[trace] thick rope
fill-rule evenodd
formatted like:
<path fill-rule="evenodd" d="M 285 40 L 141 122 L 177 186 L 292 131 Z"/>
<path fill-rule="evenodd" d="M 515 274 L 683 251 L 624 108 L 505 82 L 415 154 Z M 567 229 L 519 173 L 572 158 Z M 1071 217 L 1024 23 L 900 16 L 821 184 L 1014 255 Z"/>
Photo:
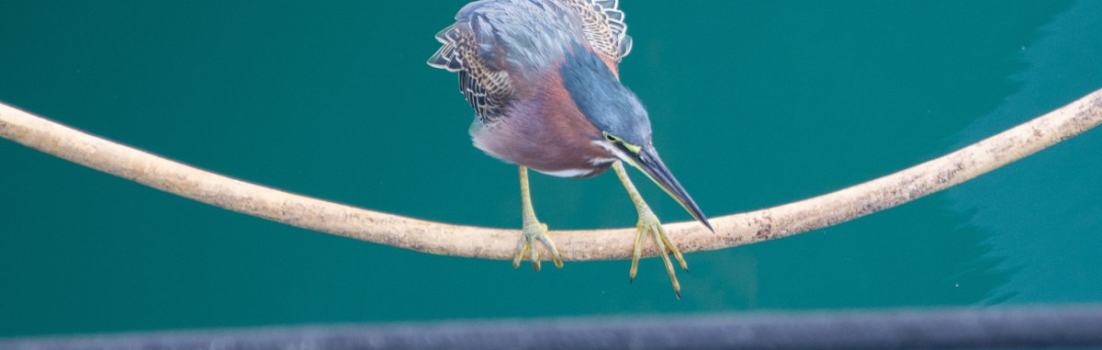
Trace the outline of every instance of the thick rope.
<path fill-rule="evenodd" d="M 256 185 L 199 169 L 97 137 L 5 105 L 0 104 L 0 136 L 52 155 L 168 192 L 226 209 L 312 230 L 433 254 L 505 260 L 512 258 L 520 230 L 464 226 L 420 220 L 343 205 Z M 824 195 L 767 209 L 712 218 L 717 233 L 709 232 L 696 222 L 684 222 L 667 225 L 669 236 L 685 252 L 721 249 L 784 237 L 837 224 L 896 206 L 964 182 L 1077 135 L 1102 123 L 1102 89 L 1056 110 L 972 145 L 938 158 L 880 178 Z M 550 233 L 565 260 L 627 259 L 632 251 L 634 228 L 575 231 L 557 231 Z M 643 253 L 649 256 L 656 254 L 652 246 Z M 540 256 L 551 256 L 545 250 Z"/>

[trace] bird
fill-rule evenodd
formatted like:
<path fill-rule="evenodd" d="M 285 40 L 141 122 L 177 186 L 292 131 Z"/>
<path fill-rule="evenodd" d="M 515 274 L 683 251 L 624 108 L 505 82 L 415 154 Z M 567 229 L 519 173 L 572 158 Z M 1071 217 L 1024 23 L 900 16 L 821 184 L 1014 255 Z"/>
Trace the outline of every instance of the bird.
<path fill-rule="evenodd" d="M 481 0 L 465 4 L 455 16 L 455 22 L 437 33 L 435 38 L 442 45 L 427 61 L 430 66 L 458 74 L 459 89 L 476 115 L 469 129 L 474 146 L 488 155 L 518 166 L 522 212 L 522 228 L 512 263 L 516 269 L 526 257 L 539 272 L 541 259 L 536 244 L 544 244 L 556 268 L 562 268 L 563 262 L 557 247 L 547 234 L 549 228 L 538 219 L 532 204 L 528 178 L 528 168 L 550 176 L 566 178 L 589 178 L 613 169 L 639 213 L 628 281 L 635 281 L 644 240 L 650 239 L 656 245 L 677 298 L 681 299 L 681 289 L 670 254 L 685 271 L 688 266 L 679 248 L 668 236 L 660 221 L 631 181 L 623 164 L 635 167 L 673 198 L 696 220 L 714 232 L 705 214 L 664 163 L 653 143 L 652 128 L 647 110 L 636 95 L 620 81 L 620 62 L 631 53 L 633 44 L 618 0 Z"/>

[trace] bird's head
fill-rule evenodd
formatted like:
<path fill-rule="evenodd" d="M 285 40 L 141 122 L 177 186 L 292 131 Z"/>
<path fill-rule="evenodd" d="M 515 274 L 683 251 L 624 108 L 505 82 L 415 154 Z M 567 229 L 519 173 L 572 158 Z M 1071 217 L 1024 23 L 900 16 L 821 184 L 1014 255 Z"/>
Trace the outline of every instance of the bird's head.
<path fill-rule="evenodd" d="M 643 144 L 635 144 L 620 136 L 605 132 L 603 140 L 599 141 L 605 148 L 610 150 L 618 159 L 638 169 L 678 202 L 690 214 L 710 230 L 714 231 L 706 216 L 664 163 L 660 157 L 655 147 L 649 141 Z"/>
<path fill-rule="evenodd" d="M 673 198 L 697 220 L 709 229 L 714 231 L 706 216 L 664 163 L 653 144 L 651 135 L 652 129 L 647 111 L 634 93 L 624 86 L 597 54 L 583 48 L 575 48 L 574 52 L 568 55 L 561 69 L 564 86 L 584 116 L 600 131 L 600 135 L 594 135 L 592 142 L 606 149 L 618 159 L 638 169 Z"/>

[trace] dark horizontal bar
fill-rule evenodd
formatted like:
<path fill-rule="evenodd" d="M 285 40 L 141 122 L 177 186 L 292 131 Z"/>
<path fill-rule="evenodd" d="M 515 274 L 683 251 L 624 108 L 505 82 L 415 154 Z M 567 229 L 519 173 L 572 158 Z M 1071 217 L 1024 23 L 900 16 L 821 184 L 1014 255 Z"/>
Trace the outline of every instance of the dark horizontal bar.
<path fill-rule="evenodd" d="M 912 310 L 888 311 L 735 314 L 667 317 L 663 316 L 450 322 L 421 324 L 314 326 L 241 330 L 165 332 L 93 336 L 36 338 L 0 341 L 0 349 L 40 350 L 97 349 L 366 349 L 597 349 L 620 348 L 643 349 L 707 349 L 730 348 L 761 349 L 900 349 L 941 348 L 964 349 L 1102 346 L 1102 304 L 1052 307 L 951 309 L 922 311 Z"/>

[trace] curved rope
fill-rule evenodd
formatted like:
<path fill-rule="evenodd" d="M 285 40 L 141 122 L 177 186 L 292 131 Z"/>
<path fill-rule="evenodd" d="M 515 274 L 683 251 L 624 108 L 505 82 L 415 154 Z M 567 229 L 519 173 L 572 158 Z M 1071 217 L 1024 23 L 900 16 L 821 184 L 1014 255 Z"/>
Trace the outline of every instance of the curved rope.
<path fill-rule="evenodd" d="M 0 103 L 0 136 L 52 155 L 155 188 L 222 208 L 303 228 L 433 254 L 505 260 L 511 258 L 519 232 L 514 230 L 455 225 L 421 220 L 352 207 L 260 186 L 199 169 L 93 136 Z M 683 222 L 666 225 L 670 237 L 686 252 L 720 249 L 784 237 L 837 224 L 899 205 L 964 182 L 1084 132 L 1102 123 L 1102 90 L 1098 90 L 1068 105 L 984 140 L 938 158 L 880 178 L 827 194 L 771 208 L 713 218 L 716 234 L 693 222 Z M 565 260 L 627 259 L 632 249 L 634 228 L 575 231 L 556 231 L 551 233 Z M 644 254 L 655 255 L 654 247 L 648 247 Z"/>

